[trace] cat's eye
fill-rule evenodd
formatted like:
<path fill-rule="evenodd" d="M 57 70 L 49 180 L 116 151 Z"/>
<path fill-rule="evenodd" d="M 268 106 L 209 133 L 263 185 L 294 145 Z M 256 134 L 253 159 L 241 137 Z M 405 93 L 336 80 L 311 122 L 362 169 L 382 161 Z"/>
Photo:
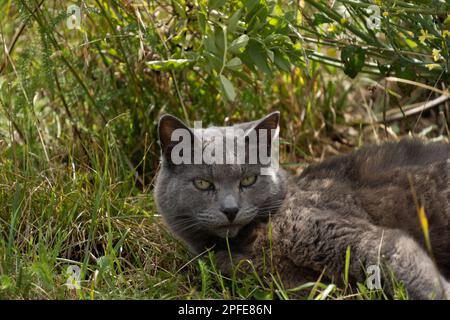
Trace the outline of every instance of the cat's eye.
<path fill-rule="evenodd" d="M 254 184 L 255 183 L 257 178 L 256 175 L 250 175 L 252 176 L 248 176 L 242 179 L 240 183 L 241 187 L 248 187 Z"/>
<path fill-rule="evenodd" d="M 193 182 L 195 187 L 200 190 L 204 191 L 208 190 L 212 190 L 214 189 L 214 185 L 210 182 L 206 180 L 200 179 L 195 179 Z"/>

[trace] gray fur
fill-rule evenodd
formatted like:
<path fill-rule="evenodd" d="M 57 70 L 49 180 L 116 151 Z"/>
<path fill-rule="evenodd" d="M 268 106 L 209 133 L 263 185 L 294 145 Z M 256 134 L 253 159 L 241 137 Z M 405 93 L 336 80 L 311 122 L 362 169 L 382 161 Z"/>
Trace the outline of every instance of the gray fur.
<path fill-rule="evenodd" d="M 364 280 L 364 267 L 375 264 L 388 267 L 403 284 L 412 299 L 450 298 L 450 163 L 450 146 L 437 143 L 425 144 L 412 140 L 367 147 L 346 155 L 335 157 L 307 168 L 299 177 L 289 177 L 281 168 L 267 176 L 259 175 L 255 184 L 245 189 L 239 188 L 239 181 L 249 173 L 258 174 L 260 165 L 174 165 L 169 162 L 167 134 L 175 127 L 184 126 L 178 119 L 167 116 L 160 121 L 160 138 L 163 152 L 161 169 L 157 178 L 155 194 L 158 209 L 173 232 L 188 244 L 197 253 L 212 247 L 224 272 L 231 271 L 225 238 L 228 235 L 234 259 L 250 259 L 260 274 L 271 271 L 269 265 L 275 266 L 287 287 L 297 286 L 306 281 L 315 281 L 324 270 L 326 277 L 339 283 L 345 264 L 345 252 L 349 245 L 351 250 L 350 279 L 353 283 Z M 417 196 L 424 206 L 430 226 L 430 235 L 436 266 L 427 252 L 413 197 L 410 181 L 412 181 Z M 199 191 L 191 181 L 199 176 L 215 183 L 216 191 Z M 271 127 L 279 114 L 272 114 L 258 121 L 242 124 L 247 130 L 259 125 Z M 222 208 L 231 204 L 239 209 L 231 226 Z M 212 127 L 203 130 L 206 136 L 224 127 Z M 262 250 L 271 251 L 270 261 L 264 261 Z M 269 220 L 272 239 L 268 239 Z M 384 286 L 390 291 L 388 280 Z"/>

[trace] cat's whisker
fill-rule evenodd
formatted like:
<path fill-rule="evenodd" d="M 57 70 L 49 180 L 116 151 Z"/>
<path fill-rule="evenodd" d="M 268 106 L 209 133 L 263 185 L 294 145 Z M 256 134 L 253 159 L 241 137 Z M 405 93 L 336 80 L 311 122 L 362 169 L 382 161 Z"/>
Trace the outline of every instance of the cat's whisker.
<path fill-rule="evenodd" d="M 191 229 L 195 230 L 199 230 L 199 225 L 201 224 L 193 224 L 191 225 L 186 225 L 184 228 L 180 229 L 178 230 L 182 232 L 183 232 L 187 231 Z"/>
<path fill-rule="evenodd" d="M 179 224 L 176 226 L 171 226 L 179 232 L 185 232 L 192 229 L 193 231 L 201 229 L 199 228 L 201 224 L 201 223 L 197 221 L 198 222 L 190 223 Z"/>
<path fill-rule="evenodd" d="M 171 226 L 172 228 L 177 230 L 180 231 L 186 231 L 191 228 L 198 227 L 202 223 L 195 218 L 191 217 L 187 217 L 185 218 L 184 218 L 172 223 Z"/>
<path fill-rule="evenodd" d="M 281 206 L 282 203 L 276 203 L 268 205 L 264 206 L 261 206 L 257 208 L 261 210 L 262 209 L 271 208 L 275 208 Z"/>
<path fill-rule="evenodd" d="M 273 213 L 273 212 L 278 210 L 280 208 L 281 204 L 282 203 L 276 203 L 274 204 L 258 208 L 258 215 L 265 215 L 269 213 Z"/>
<path fill-rule="evenodd" d="M 171 225 L 171 226 L 176 227 L 184 225 L 190 225 L 197 222 L 196 219 L 188 219 L 190 220 L 177 221 L 172 224 Z"/>
<path fill-rule="evenodd" d="M 275 206 L 271 206 L 260 208 L 258 208 L 258 211 L 263 211 L 272 210 L 276 209 L 275 210 L 281 207 L 280 205 L 273 205 Z"/>
<path fill-rule="evenodd" d="M 261 206 L 258 207 L 261 208 L 268 207 L 270 206 L 279 205 L 283 203 L 285 201 L 283 200 L 275 200 L 271 202 Z"/>

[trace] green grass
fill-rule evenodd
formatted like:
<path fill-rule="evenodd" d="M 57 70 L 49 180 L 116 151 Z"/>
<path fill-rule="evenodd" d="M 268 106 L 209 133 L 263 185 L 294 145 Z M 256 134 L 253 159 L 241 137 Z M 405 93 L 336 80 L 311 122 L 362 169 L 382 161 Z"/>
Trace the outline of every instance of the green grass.
<path fill-rule="evenodd" d="M 173 299 L 177 298 L 190 299 L 284 299 L 297 298 L 320 299 L 329 298 L 338 299 L 349 298 L 372 299 L 385 297 L 379 292 L 372 292 L 361 285 L 353 291 L 347 286 L 340 290 L 330 283 L 307 283 L 295 289 L 285 290 L 276 275 L 262 279 L 252 273 L 243 279 L 235 277 L 229 278 L 221 276 L 214 263 L 214 257 L 206 254 L 199 260 L 192 256 L 181 243 L 168 232 L 155 212 L 150 191 L 136 188 L 134 176 L 130 175 L 127 179 L 117 179 L 116 170 L 120 170 L 114 160 L 114 145 L 104 144 L 109 147 L 102 153 L 103 163 L 96 162 L 89 168 L 77 168 L 70 155 L 65 163 L 54 163 L 49 170 L 40 171 L 26 163 L 33 162 L 32 155 L 23 153 L 24 168 L 17 168 L 17 162 L 2 160 L 1 172 L 0 201 L 4 206 L 0 216 L 1 237 L 0 244 L 0 299 L 131 299 L 144 298 Z M 68 278 L 67 268 L 73 265 L 81 267 L 83 278 L 80 290 L 69 289 L 65 284 Z"/>
<path fill-rule="evenodd" d="M 448 39 L 442 33 L 449 19 L 438 10 L 432 12 L 422 4 L 383 1 L 383 8 L 392 14 L 394 30 L 383 24 L 383 33 L 399 35 L 380 44 L 377 35 L 363 27 L 365 14 L 360 10 L 365 1 L 337 1 L 339 7 L 318 11 L 327 1 L 307 1 L 300 7 L 293 7 L 286 1 L 221 1 L 198 1 L 199 7 L 193 8 L 188 1 L 135 1 L 140 7 L 133 7 L 125 1 L 71 1 L 9 0 L 0 2 L 0 238 L 0 299 L 214 298 L 237 299 L 285 299 L 302 297 L 312 299 L 372 299 L 385 298 L 381 292 L 370 292 L 365 286 L 337 288 L 332 283 L 308 283 L 293 290 L 285 290 L 276 275 L 262 279 L 252 274 L 243 279 L 221 277 L 214 264 L 212 255 L 196 259 L 164 227 L 154 207 L 152 193 L 159 157 L 156 128 L 159 116 L 167 111 L 186 120 L 203 120 L 203 125 L 245 121 L 260 117 L 271 111 L 281 110 L 281 158 L 286 167 L 295 171 L 310 162 L 352 149 L 366 142 L 376 142 L 410 133 L 430 138 L 447 139 L 448 106 L 443 104 L 422 116 L 384 124 L 380 122 L 381 115 L 391 116 L 400 113 L 399 108 L 439 97 L 448 85 Z M 339 50 L 350 45 L 366 48 L 364 66 L 352 60 L 348 67 L 340 61 Z M 73 30 L 66 27 L 67 7 L 70 3 L 83 7 L 81 30 Z M 67 268 L 72 265 L 80 266 L 83 280 L 79 290 L 67 289 Z M 373 67 L 379 62 L 392 64 L 390 74 L 422 83 L 405 84 L 395 80 L 383 81 L 385 69 Z M 419 27 L 435 36 L 422 43 L 418 39 Z M 338 9 L 346 5 L 352 18 L 343 23 Z M 435 62 L 430 51 L 440 46 L 442 58 Z M 406 298 L 401 286 L 395 283 L 397 298 Z M 349 69 L 359 74 L 353 80 L 343 73 Z M 406 40 L 417 42 L 417 49 L 409 48 Z M 420 26 L 412 23 L 415 15 L 422 19 Z M 430 71 L 425 64 L 439 64 Z M 434 86 L 433 92 L 422 84 Z"/>
<path fill-rule="evenodd" d="M 1 172 L 0 201 L 4 205 L 0 217 L 1 237 L 0 244 L 0 299 L 103 299 L 118 298 L 122 299 L 149 298 L 168 299 L 181 298 L 260 299 L 277 298 L 281 299 L 296 298 L 300 294 L 311 299 L 354 297 L 347 292 L 337 290 L 321 282 L 306 284 L 294 290 L 285 290 L 277 277 L 263 279 L 251 274 L 243 279 L 222 277 L 213 263 L 214 258 L 207 254 L 198 261 L 168 232 L 155 212 L 150 192 L 143 192 L 134 186 L 134 177 L 130 176 L 127 180 L 116 179 L 113 151 L 105 150 L 103 165 L 95 162 L 91 168 L 72 170 L 74 164 L 70 156 L 65 164 L 52 165 L 50 170 L 38 171 L 33 166 L 17 169 L 17 163 L 2 160 Z M 79 290 L 69 289 L 65 284 L 68 278 L 67 268 L 72 265 L 80 266 L 84 277 Z M 357 296 L 361 298 L 377 297 L 378 294 L 365 291 Z M 24 153 L 24 164 L 32 160 Z"/>
<path fill-rule="evenodd" d="M 192 261 L 192 257 L 181 244 L 167 232 L 154 212 L 151 195 L 133 190 L 132 181 L 115 181 L 109 159 L 106 154 L 105 167 L 95 167 L 86 172 L 71 172 L 70 165 L 53 167 L 51 172 L 38 172 L 30 169 L 14 175 L 14 168 L 7 169 L 8 163 L 2 163 L 1 203 L 6 204 L 1 215 L 1 235 L 7 235 L 0 240 L 0 298 L 37 299 L 55 299 L 160 298 L 287 298 L 292 294 L 279 287 L 275 281 L 264 281 L 251 276 L 243 280 L 228 280 L 221 277 L 207 255 L 200 260 Z M 69 265 L 79 265 L 85 277 L 80 290 L 69 289 L 65 286 L 68 276 L 65 271 Z M 320 297 L 326 287 L 318 283 L 311 292 L 310 298 Z"/>

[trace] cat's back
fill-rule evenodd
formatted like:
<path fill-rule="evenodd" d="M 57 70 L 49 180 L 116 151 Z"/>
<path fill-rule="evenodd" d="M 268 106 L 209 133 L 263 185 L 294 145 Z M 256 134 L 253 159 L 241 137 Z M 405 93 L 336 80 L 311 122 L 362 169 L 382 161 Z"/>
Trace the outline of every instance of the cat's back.
<path fill-rule="evenodd" d="M 320 179 L 334 179 L 343 182 L 347 182 L 353 185 L 358 185 L 379 176 L 379 175 L 393 170 L 405 168 L 416 168 L 427 167 L 433 164 L 446 161 L 450 158 L 450 145 L 441 142 L 425 143 L 418 140 L 410 139 L 404 139 L 398 142 L 388 142 L 381 145 L 376 145 L 366 146 L 351 153 L 330 158 L 318 164 L 314 164 L 305 169 L 296 181 Z"/>
<path fill-rule="evenodd" d="M 380 226 L 391 228 L 400 228 L 417 239 L 422 239 L 421 223 L 417 217 L 416 201 L 424 206 L 430 225 L 430 231 L 436 235 L 434 239 L 438 242 L 443 232 L 446 243 L 450 241 L 450 160 L 450 146 L 444 143 L 425 143 L 415 140 L 404 140 L 376 146 L 368 146 L 348 154 L 331 158 L 321 163 L 310 166 L 292 183 L 292 190 L 289 196 L 295 208 L 309 207 L 332 213 L 331 217 L 337 217 L 354 221 L 358 219 Z M 441 246 L 448 252 L 450 245 Z"/>
<path fill-rule="evenodd" d="M 296 198 L 313 206 L 318 206 L 332 209 L 337 208 L 351 217 L 355 211 L 363 219 L 370 219 L 374 222 L 388 225 L 396 223 L 409 218 L 416 213 L 413 191 L 417 199 L 426 199 L 428 210 L 436 216 L 444 215 L 450 218 L 450 151 L 450 145 L 443 143 L 423 143 L 416 140 L 406 139 L 399 142 L 391 142 L 378 146 L 367 146 L 348 154 L 331 158 L 321 163 L 312 165 L 293 181 L 291 197 Z"/>
<path fill-rule="evenodd" d="M 450 275 L 450 260 L 448 256 L 450 249 L 450 160 L 450 146 L 445 143 L 425 143 L 415 140 L 403 140 L 376 146 L 368 146 L 348 154 L 331 158 L 321 163 L 312 165 L 303 171 L 301 175 L 293 180 L 291 191 L 288 196 L 286 212 L 292 214 L 284 217 L 293 220 L 304 219 L 309 225 L 320 224 L 324 221 L 332 223 L 335 218 L 345 222 L 352 226 L 359 224 L 369 224 L 391 229 L 399 229 L 410 235 L 420 244 L 424 245 L 422 225 L 419 219 L 416 204 L 423 206 L 428 220 L 430 236 L 434 255 L 445 274 Z"/>

